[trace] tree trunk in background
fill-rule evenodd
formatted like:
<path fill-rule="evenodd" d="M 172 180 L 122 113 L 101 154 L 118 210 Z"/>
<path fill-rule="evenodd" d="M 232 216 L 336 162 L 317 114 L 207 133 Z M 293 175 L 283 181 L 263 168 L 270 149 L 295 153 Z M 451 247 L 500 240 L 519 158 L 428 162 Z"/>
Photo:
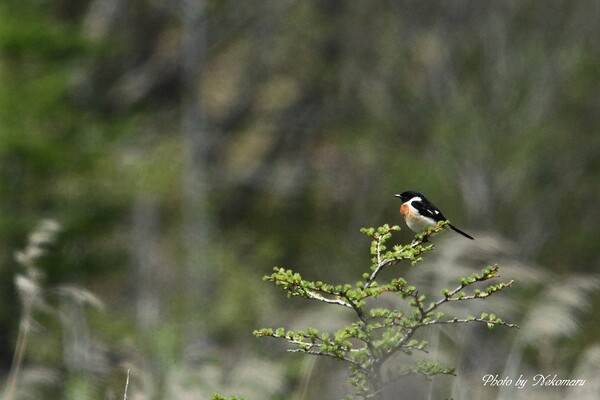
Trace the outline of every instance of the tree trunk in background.
<path fill-rule="evenodd" d="M 201 97 L 201 83 L 206 47 L 206 22 L 204 10 L 204 0 L 182 1 L 182 22 L 183 26 L 182 49 L 182 119 L 181 123 L 184 148 L 183 193 L 183 234 L 185 274 L 183 282 L 189 318 L 184 340 L 184 354 L 196 359 L 206 351 L 205 321 L 203 319 L 209 306 L 213 276 L 210 258 L 210 219 L 208 209 L 209 188 L 207 169 L 207 159 L 210 141 L 202 110 Z"/>
<path fill-rule="evenodd" d="M 97 39 L 106 38 L 109 34 L 115 22 L 123 11 L 127 3 L 127 0 L 94 0 L 89 4 L 83 23 L 83 30 L 85 35 L 91 39 Z"/>
<path fill-rule="evenodd" d="M 143 332 L 151 332 L 157 329 L 161 320 L 161 305 L 164 294 L 161 288 L 165 286 L 162 278 L 161 269 L 167 266 L 165 258 L 160 246 L 160 230 L 159 199 L 146 192 L 142 192 L 134 202 L 132 219 L 133 261 L 135 268 L 135 320 L 138 331 Z"/>

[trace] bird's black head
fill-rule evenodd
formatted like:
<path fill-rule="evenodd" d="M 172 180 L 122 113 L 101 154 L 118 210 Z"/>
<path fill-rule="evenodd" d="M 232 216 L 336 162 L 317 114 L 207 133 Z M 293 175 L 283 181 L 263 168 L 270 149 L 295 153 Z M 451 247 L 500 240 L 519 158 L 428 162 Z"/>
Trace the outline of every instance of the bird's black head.
<path fill-rule="evenodd" d="M 406 202 L 415 197 L 419 197 L 423 198 L 423 196 L 421 193 L 413 191 L 406 191 L 399 194 L 395 194 L 395 196 L 401 199 L 403 203 Z"/>

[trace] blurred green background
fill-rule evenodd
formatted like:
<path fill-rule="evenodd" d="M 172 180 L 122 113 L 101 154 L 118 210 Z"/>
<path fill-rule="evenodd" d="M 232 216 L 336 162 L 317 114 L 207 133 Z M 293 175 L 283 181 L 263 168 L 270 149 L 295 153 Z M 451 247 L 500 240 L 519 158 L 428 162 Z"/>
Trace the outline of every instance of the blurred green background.
<path fill-rule="evenodd" d="M 2 0 L 0 6 L 0 374 L 5 381 L 15 346 L 21 308 L 13 277 L 21 270 L 12 257 L 40 218 L 54 218 L 63 230 L 43 261 L 45 300 L 49 308 L 39 311 L 28 344 L 18 399 L 122 399 L 126 371 L 131 368 L 130 399 L 208 399 L 213 391 L 256 399 L 341 399 L 349 391 L 342 364 L 285 353 L 285 344 L 252 337 L 251 330 L 266 326 L 337 328 L 352 316 L 285 296 L 260 280 L 275 265 L 296 269 L 310 279 L 334 283 L 355 282 L 369 266 L 368 242 L 358 228 L 396 223 L 404 227 L 397 240 L 410 241 L 393 194 L 406 190 L 423 191 L 458 226 L 478 238 L 473 244 L 452 233 L 435 238 L 435 257 L 405 272 L 412 280 L 435 291 L 491 263 L 499 262 L 503 278 L 516 280 L 514 287 L 485 304 L 504 319 L 521 325 L 520 331 L 470 327 L 430 333 L 431 357 L 457 367 L 459 376 L 402 382 L 407 398 L 519 398 L 600 399 L 600 319 L 594 311 L 599 305 L 600 234 L 600 3 L 593 1 L 513 1 L 171 0 Z M 587 380 L 584 388 L 489 388 L 480 381 L 486 372 L 508 376 L 548 374 Z M 75 289 L 91 291 L 104 305 L 100 308 L 89 304 Z"/>

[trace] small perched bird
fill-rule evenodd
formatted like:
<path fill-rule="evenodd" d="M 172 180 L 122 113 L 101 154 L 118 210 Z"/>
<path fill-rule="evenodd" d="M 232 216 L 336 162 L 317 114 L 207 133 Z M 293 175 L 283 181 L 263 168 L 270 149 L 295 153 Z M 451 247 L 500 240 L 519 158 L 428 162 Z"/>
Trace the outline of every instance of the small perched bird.
<path fill-rule="evenodd" d="M 417 233 L 421 233 L 431 227 L 437 226 L 438 222 L 447 220 L 438 208 L 426 199 L 423 194 L 413 191 L 406 191 L 400 194 L 394 195 L 402 200 L 402 204 L 400 208 L 400 213 L 404 218 L 407 225 L 411 230 Z M 447 225 L 456 232 L 474 241 L 472 236 L 460 230 L 451 224 Z"/>

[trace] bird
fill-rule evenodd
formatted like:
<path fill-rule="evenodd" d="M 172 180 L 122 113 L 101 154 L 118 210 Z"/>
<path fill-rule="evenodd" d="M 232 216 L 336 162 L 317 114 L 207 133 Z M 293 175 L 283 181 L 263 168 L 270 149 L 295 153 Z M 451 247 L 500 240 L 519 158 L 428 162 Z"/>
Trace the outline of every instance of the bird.
<path fill-rule="evenodd" d="M 394 195 L 402 200 L 402 204 L 400 207 L 400 213 L 404 218 L 407 225 L 413 232 L 420 233 L 431 227 L 437 226 L 438 222 L 447 220 L 438 208 L 434 205 L 421 193 L 414 191 L 407 191 Z M 469 239 L 474 240 L 472 236 L 466 233 L 449 223 L 448 226 L 454 231 Z"/>

